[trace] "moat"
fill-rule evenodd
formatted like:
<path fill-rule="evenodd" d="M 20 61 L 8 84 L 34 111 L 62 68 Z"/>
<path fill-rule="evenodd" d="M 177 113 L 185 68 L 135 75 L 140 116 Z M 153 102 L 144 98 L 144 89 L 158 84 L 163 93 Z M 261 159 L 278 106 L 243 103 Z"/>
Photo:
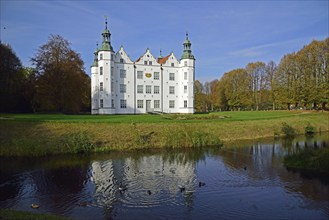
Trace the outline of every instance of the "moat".
<path fill-rule="evenodd" d="M 283 164 L 283 157 L 287 154 L 299 149 L 311 147 L 329 147 L 328 134 L 311 138 L 299 137 L 293 140 L 265 140 L 240 143 L 220 149 L 216 148 L 145 151 L 125 153 L 112 153 L 87 156 L 61 156 L 45 158 L 21 159 L 1 158 L 0 179 L 0 208 L 4 208 L 41 213 L 50 213 L 76 219 L 237 219 L 329 219 L 329 189 L 328 176 L 317 176 L 307 173 L 288 170 Z M 39 209 L 32 209 L 30 204 L 39 204 Z"/>

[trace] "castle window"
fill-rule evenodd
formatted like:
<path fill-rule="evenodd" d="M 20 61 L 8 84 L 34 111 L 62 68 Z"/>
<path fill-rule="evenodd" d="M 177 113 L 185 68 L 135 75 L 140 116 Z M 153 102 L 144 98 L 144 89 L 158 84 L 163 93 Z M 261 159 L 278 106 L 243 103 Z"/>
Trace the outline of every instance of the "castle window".
<path fill-rule="evenodd" d="M 114 99 L 111 99 L 111 107 L 114 108 L 115 107 L 114 103 Z"/>
<path fill-rule="evenodd" d="M 103 91 L 103 82 L 100 82 L 100 91 Z"/>
<path fill-rule="evenodd" d="M 137 100 L 137 108 L 143 108 L 143 100 Z"/>
<path fill-rule="evenodd" d="M 187 80 L 187 72 L 184 72 L 184 80 Z"/>
<path fill-rule="evenodd" d="M 111 76 L 113 79 L 114 70 L 113 65 L 111 68 Z"/>
<path fill-rule="evenodd" d="M 100 108 L 103 108 L 103 99 L 100 99 Z"/>
<path fill-rule="evenodd" d="M 125 100 L 120 100 L 120 108 L 127 108 L 127 101 Z"/>
<path fill-rule="evenodd" d="M 100 75 L 103 75 L 103 67 L 100 67 Z"/>
<path fill-rule="evenodd" d="M 152 61 L 149 61 L 149 65 L 152 65 Z"/>
<path fill-rule="evenodd" d="M 137 85 L 137 93 L 143 93 L 143 85 Z"/>
<path fill-rule="evenodd" d="M 101 52 L 100 54 L 100 60 L 104 59 L 103 58 L 103 54 Z"/>
<path fill-rule="evenodd" d="M 174 63 L 171 63 L 171 67 L 174 67 Z"/>
<path fill-rule="evenodd" d="M 159 86 L 154 86 L 154 94 L 159 94 Z"/>
<path fill-rule="evenodd" d="M 153 88 L 149 85 L 146 85 L 146 92 L 147 94 L 151 94 L 151 88 Z"/>
<path fill-rule="evenodd" d="M 184 61 L 184 66 L 187 66 L 187 61 Z"/>
<path fill-rule="evenodd" d="M 154 100 L 154 107 L 155 109 L 159 109 L 160 107 L 160 100 Z"/>
<path fill-rule="evenodd" d="M 122 69 L 120 69 L 120 78 L 126 78 L 126 70 Z"/>
<path fill-rule="evenodd" d="M 137 79 L 143 79 L 143 71 L 137 71 Z"/>
<path fill-rule="evenodd" d="M 147 61 L 144 61 L 144 65 L 147 65 Z"/>
<path fill-rule="evenodd" d="M 124 61 L 121 57 L 120 62 L 120 63 L 124 63 Z"/>
<path fill-rule="evenodd" d="M 187 108 L 187 100 L 184 100 L 184 108 Z"/>
<path fill-rule="evenodd" d="M 187 85 L 184 85 L 184 93 L 187 93 Z"/>
<path fill-rule="evenodd" d="M 169 73 L 169 80 L 174 81 L 175 79 L 175 74 L 173 73 Z"/>
<path fill-rule="evenodd" d="M 126 93 L 126 85 L 124 84 L 120 84 L 120 93 Z"/>
<path fill-rule="evenodd" d="M 175 100 L 169 100 L 169 108 L 175 108 Z"/>
<path fill-rule="evenodd" d="M 154 72 L 154 80 L 159 80 L 159 72 Z"/>
<path fill-rule="evenodd" d="M 169 86 L 169 94 L 175 94 L 175 87 L 173 86 Z"/>
<path fill-rule="evenodd" d="M 111 91 L 113 94 L 114 90 L 114 83 L 115 82 L 111 81 Z"/>

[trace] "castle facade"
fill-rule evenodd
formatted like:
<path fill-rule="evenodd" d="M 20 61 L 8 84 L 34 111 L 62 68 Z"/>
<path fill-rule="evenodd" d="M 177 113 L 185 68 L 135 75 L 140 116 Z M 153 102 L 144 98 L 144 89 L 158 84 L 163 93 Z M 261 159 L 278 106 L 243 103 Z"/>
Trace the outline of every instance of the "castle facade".
<path fill-rule="evenodd" d="M 92 114 L 140 114 L 153 112 L 172 113 L 194 113 L 194 91 L 195 69 L 195 60 L 191 50 L 191 43 L 187 34 L 183 46 L 183 52 L 180 60 L 172 53 L 164 57 L 160 54 L 159 58 L 152 55 L 149 49 L 135 61 L 132 61 L 122 46 L 115 54 L 110 40 L 111 34 L 107 27 L 107 20 L 102 34 L 102 42 L 101 47 L 96 49 L 94 53 L 94 61 L 91 67 L 91 110 Z"/>

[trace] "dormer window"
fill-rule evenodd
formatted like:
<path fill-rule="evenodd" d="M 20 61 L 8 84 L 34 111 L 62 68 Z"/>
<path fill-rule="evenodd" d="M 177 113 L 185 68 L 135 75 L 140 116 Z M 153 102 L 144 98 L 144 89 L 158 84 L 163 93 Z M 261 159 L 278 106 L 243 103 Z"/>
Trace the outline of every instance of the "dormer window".
<path fill-rule="evenodd" d="M 171 63 L 171 67 L 174 67 L 174 63 Z"/>
<path fill-rule="evenodd" d="M 120 62 L 120 63 L 124 63 L 124 61 L 121 57 Z"/>
<path fill-rule="evenodd" d="M 149 61 L 149 65 L 152 65 L 152 61 Z"/>
<path fill-rule="evenodd" d="M 147 65 L 147 61 L 144 61 L 144 65 Z"/>

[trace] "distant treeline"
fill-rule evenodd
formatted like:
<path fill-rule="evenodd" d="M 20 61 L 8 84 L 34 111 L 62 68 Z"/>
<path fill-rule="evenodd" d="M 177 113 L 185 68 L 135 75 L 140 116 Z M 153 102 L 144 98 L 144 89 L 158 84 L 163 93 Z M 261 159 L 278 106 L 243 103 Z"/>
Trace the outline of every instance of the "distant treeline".
<path fill-rule="evenodd" d="M 0 112 L 51 112 L 74 113 L 90 111 L 90 79 L 84 70 L 84 64 L 79 54 L 72 50 L 68 41 L 57 35 L 51 35 L 48 42 L 44 45 L 40 46 L 36 54 L 31 60 L 35 68 L 23 67 L 21 62 L 10 46 L 1 43 L 0 48 L 0 53 L 1 57 L 0 64 L 0 89 L 1 87 L 0 99 L 1 103 L 0 108 Z"/>
<path fill-rule="evenodd" d="M 235 69 L 226 73 L 218 80 L 214 80 L 203 84 L 198 81 L 195 82 L 195 103 L 196 111 L 201 112 L 225 110 L 243 110 L 292 109 L 320 109 L 324 110 L 328 109 L 329 95 L 329 37 L 322 41 L 315 40 L 308 45 L 303 47 L 300 51 L 284 55 L 278 65 L 271 61 L 267 64 L 263 62 L 254 62 L 250 63 L 244 68 Z"/>
<path fill-rule="evenodd" d="M 195 107 L 197 112 L 202 112 L 226 110 L 256 110 L 279 109 L 328 109 L 329 95 L 329 38 L 322 41 L 314 41 L 297 52 L 285 55 L 283 57 L 278 65 L 271 61 L 267 64 L 259 61 L 250 63 L 244 68 L 235 69 L 226 73 L 218 80 L 214 80 L 203 84 L 195 80 Z M 22 66 L 21 62 L 9 45 L 0 44 L 0 112 L 54 112 L 69 113 L 90 112 L 90 78 L 84 70 L 84 64 L 79 54 L 72 50 L 68 41 L 58 35 L 51 35 L 47 43 L 39 47 L 37 53 L 31 60 L 34 68 Z"/>

